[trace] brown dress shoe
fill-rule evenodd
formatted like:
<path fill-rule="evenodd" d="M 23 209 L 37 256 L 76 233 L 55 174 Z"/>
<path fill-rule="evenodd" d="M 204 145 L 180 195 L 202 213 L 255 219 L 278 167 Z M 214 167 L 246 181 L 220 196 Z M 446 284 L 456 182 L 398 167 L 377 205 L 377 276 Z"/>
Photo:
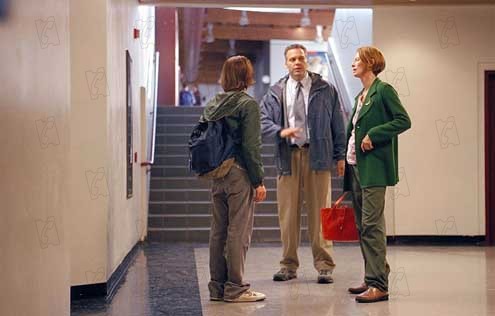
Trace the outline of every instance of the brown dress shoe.
<path fill-rule="evenodd" d="M 366 291 L 356 297 L 356 301 L 360 303 L 370 303 L 388 300 L 389 296 L 388 292 L 384 292 L 378 289 L 373 287 L 369 287 Z"/>
<path fill-rule="evenodd" d="M 360 294 L 368 290 L 368 286 L 364 283 L 362 283 L 362 284 L 356 287 L 352 287 L 348 288 L 348 291 L 352 294 Z"/>

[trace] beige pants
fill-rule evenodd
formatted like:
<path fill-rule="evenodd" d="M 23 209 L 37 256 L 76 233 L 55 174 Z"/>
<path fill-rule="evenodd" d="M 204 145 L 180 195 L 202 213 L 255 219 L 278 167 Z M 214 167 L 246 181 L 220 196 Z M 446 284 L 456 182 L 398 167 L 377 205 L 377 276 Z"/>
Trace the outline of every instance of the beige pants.
<path fill-rule="evenodd" d="M 326 207 L 328 194 L 330 186 L 330 171 L 314 171 L 310 169 L 309 152 L 308 148 L 292 149 L 291 168 L 292 174 L 288 176 L 278 176 L 277 189 L 278 211 L 283 249 L 283 257 L 280 263 L 281 266 L 295 271 L 299 266 L 297 251 L 300 241 L 301 208 L 305 200 L 308 218 L 308 232 L 312 250 L 314 266 L 318 271 L 324 269 L 333 271 L 335 265 L 331 256 L 331 250 L 332 246 L 331 242 L 324 240 L 321 233 L 320 212 L 321 208 Z"/>

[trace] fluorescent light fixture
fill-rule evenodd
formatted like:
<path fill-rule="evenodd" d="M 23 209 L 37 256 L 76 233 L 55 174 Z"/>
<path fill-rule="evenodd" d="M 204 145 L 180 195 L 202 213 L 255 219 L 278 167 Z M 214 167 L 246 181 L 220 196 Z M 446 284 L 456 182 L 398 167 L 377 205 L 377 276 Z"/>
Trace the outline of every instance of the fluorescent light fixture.
<path fill-rule="evenodd" d="M 323 43 L 324 40 L 323 35 L 323 26 L 321 25 L 316 25 L 316 36 L 315 41 L 319 43 Z"/>
<path fill-rule="evenodd" d="M 216 40 L 215 39 L 213 32 L 213 25 L 212 23 L 208 23 L 207 26 L 207 34 L 206 39 L 205 39 L 207 43 L 212 43 Z"/>
<path fill-rule="evenodd" d="M 231 10 L 249 11 L 256 12 L 260 12 L 279 13 L 301 13 L 301 10 L 297 8 L 277 8 L 257 7 L 227 7 L 224 9 Z"/>
<path fill-rule="evenodd" d="M 241 11 L 241 15 L 239 21 L 239 25 L 242 26 L 246 26 L 250 23 L 249 22 L 248 16 L 246 11 Z"/>
<path fill-rule="evenodd" d="M 311 21 L 309 15 L 309 9 L 305 8 L 301 10 L 303 11 L 303 16 L 301 18 L 300 24 L 302 27 L 306 27 L 311 25 Z"/>

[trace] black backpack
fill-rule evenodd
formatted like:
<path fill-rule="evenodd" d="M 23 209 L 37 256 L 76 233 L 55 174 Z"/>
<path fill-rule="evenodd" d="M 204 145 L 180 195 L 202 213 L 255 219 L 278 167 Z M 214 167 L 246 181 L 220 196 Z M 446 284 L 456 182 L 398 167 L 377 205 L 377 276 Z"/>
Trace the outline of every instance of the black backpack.
<path fill-rule="evenodd" d="M 209 174 L 209 178 L 214 178 L 223 177 L 230 169 L 233 164 L 235 155 L 237 151 L 236 137 L 230 130 L 225 118 L 214 121 L 201 121 L 196 124 L 191 134 L 189 142 L 190 164 L 190 169 L 195 173 L 201 176 Z M 221 169 L 219 177 L 216 170 Z"/>

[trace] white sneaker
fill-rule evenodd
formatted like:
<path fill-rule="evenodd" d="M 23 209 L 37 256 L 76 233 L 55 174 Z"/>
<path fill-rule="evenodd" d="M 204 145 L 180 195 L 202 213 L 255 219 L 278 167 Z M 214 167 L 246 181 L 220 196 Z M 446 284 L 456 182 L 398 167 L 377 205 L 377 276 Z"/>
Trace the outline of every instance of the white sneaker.
<path fill-rule="evenodd" d="M 238 302 L 253 302 L 265 300 L 266 296 L 265 294 L 253 291 L 247 290 L 238 297 L 233 299 L 230 299 L 224 298 L 224 301 L 227 302 L 237 303 Z"/>

